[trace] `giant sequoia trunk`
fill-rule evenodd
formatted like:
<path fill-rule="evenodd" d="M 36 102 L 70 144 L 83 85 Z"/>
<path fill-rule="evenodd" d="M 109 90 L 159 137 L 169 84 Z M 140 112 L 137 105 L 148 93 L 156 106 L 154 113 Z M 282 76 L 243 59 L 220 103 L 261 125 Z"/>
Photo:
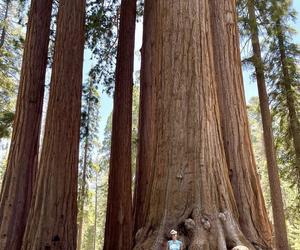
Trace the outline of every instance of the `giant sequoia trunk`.
<path fill-rule="evenodd" d="M 37 167 L 38 149 L 41 121 L 45 79 L 51 15 L 52 0 L 33 0 L 31 5 L 22 66 L 17 104 L 10 149 L 8 159 L 7 167 L 1 191 L 0 212 L 0 249 L 20 249 L 20 247 L 26 223 L 33 192 L 33 186 L 36 174 Z"/>
<path fill-rule="evenodd" d="M 134 49 L 136 6 L 136 0 L 122 0 L 121 7 L 121 13 L 117 61 L 116 74 L 116 80 L 114 98 L 114 103 L 112 127 L 112 137 L 110 162 L 107 210 L 105 230 L 105 235 L 104 250 L 117 249 L 132 249 L 132 217 L 131 166 L 131 144 L 132 110 L 133 71 Z"/>
<path fill-rule="evenodd" d="M 211 14 L 211 19 L 213 34 L 214 57 L 218 95 L 221 118 L 221 125 L 223 136 L 226 157 L 229 170 L 229 174 L 239 213 L 239 223 L 242 230 L 246 237 L 251 243 L 263 248 L 271 248 L 272 232 L 267 213 L 258 176 L 256 170 L 255 160 L 251 144 L 249 127 L 244 95 L 239 44 L 239 39 L 236 16 L 235 0 L 210 0 Z"/>
<path fill-rule="evenodd" d="M 138 163 L 134 216 L 135 222 L 135 240 L 134 249 L 164 249 L 169 230 L 173 228 L 178 230 L 180 238 L 188 249 L 229 249 L 242 244 L 252 250 L 254 247 L 241 232 L 238 217 L 238 212 L 233 191 L 231 187 L 222 134 L 215 73 L 211 15 L 209 6 L 210 0 L 173 1 L 169 0 L 162 0 L 152 1 L 146 0 L 145 5 L 144 30 L 144 40 L 142 52 L 140 129 L 139 140 Z M 260 211 L 253 210 L 254 215 Z M 258 179 L 250 179 L 256 183 Z"/>
<path fill-rule="evenodd" d="M 266 85 L 264 73 L 264 67 L 262 58 L 260 45 L 258 28 L 256 20 L 254 0 L 248 0 L 248 6 L 249 20 L 251 27 L 251 39 L 253 51 L 253 60 L 254 64 L 259 96 L 260 107 L 262 119 L 264 140 L 270 186 L 271 198 L 273 214 L 276 245 L 278 249 L 288 249 L 288 243 L 283 204 L 278 167 L 276 159 L 276 151 L 273 137 L 272 126 L 272 120 L 269 105 L 269 100 L 266 88 Z"/>
<path fill-rule="evenodd" d="M 35 190 L 35 199 L 31 206 L 28 223 L 25 232 L 22 247 L 22 249 L 34 250 L 43 249 L 76 249 L 77 215 L 77 177 L 80 119 L 81 91 L 83 58 L 84 36 L 84 24 L 85 0 L 59 0 L 59 7 L 55 51 L 48 108 L 45 127 L 45 133 Z"/>

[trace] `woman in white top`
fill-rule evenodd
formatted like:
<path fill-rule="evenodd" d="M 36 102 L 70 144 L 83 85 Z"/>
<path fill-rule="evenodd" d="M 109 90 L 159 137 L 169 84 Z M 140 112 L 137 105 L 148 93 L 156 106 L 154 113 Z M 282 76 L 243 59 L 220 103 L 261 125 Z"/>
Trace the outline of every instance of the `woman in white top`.
<path fill-rule="evenodd" d="M 167 250 L 183 250 L 183 245 L 181 241 L 177 240 L 177 231 L 173 230 L 172 229 L 170 233 L 172 237 L 172 240 L 169 240 L 167 246 Z"/>

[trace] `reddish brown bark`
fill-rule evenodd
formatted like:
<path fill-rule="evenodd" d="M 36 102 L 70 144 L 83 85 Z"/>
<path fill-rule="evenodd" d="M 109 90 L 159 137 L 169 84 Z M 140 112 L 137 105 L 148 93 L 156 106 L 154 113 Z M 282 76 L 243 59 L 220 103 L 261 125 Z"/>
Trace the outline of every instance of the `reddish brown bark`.
<path fill-rule="evenodd" d="M 147 40 L 147 33 L 151 31 L 149 29 L 152 27 L 148 25 L 150 12 L 148 6 L 150 2 L 145 1 L 143 40 L 143 44 L 141 52 L 141 74 L 140 97 L 139 117 L 138 134 L 137 162 L 136 167 L 135 185 L 133 214 L 134 222 L 134 227 L 133 231 L 135 235 L 145 222 L 148 208 L 145 206 L 145 202 L 148 198 L 147 194 L 147 190 L 151 190 L 152 180 L 151 155 L 155 151 L 151 148 L 154 143 L 150 143 L 156 138 L 156 132 L 154 128 L 154 120 L 150 118 L 153 116 L 154 109 L 152 108 L 155 103 L 154 95 L 152 94 L 151 75 L 146 73 L 149 69 L 150 65 L 147 61 L 147 59 L 150 55 L 150 44 Z"/>
<path fill-rule="evenodd" d="M 57 25 L 57 32 L 54 59 L 48 108 L 45 127 L 45 133 L 36 185 L 35 186 L 35 199 L 31 206 L 28 223 L 25 232 L 23 240 L 22 249 L 34 250 L 43 249 L 76 249 L 77 219 L 77 175 L 79 143 L 80 116 L 81 94 L 84 38 L 84 26 L 85 0 L 60 0 Z"/>
<path fill-rule="evenodd" d="M 16 113 L 14 122 L 12 138 L 7 167 L 1 191 L 0 214 L 0 249 L 19 250 L 24 232 L 33 192 L 33 186 L 36 174 L 39 143 L 39 138 L 41 122 L 43 100 L 46 68 L 51 16 L 52 0 L 32 0 L 26 37 L 20 81 L 19 91 L 17 101 Z"/>
<path fill-rule="evenodd" d="M 234 0 L 210 0 L 211 14 L 211 18 L 213 33 L 214 55 L 215 60 L 216 78 L 218 86 L 218 96 L 221 118 L 221 124 L 224 142 L 224 147 L 232 185 L 239 213 L 239 222 L 241 229 L 249 241 L 253 244 L 265 249 L 270 249 L 272 241 L 272 232 L 267 213 L 258 176 L 256 170 L 256 166 L 250 138 L 249 126 L 244 95 L 238 32 L 235 8 L 236 4 Z"/>
<path fill-rule="evenodd" d="M 210 0 L 175 1 L 169 0 L 159 0 L 155 1 L 147 0 L 145 4 L 144 31 L 144 40 L 142 53 L 141 104 L 137 180 L 135 200 L 135 230 L 135 240 L 134 249 L 164 249 L 164 244 L 172 228 L 178 230 L 180 238 L 187 249 L 230 249 L 239 245 L 244 245 L 251 249 L 255 249 L 253 245 L 246 239 L 240 229 L 235 199 L 230 182 L 223 142 L 215 76 L 213 42 L 210 18 L 211 14 L 209 7 Z"/>
<path fill-rule="evenodd" d="M 114 98 L 114 103 L 112 127 L 112 137 L 110 163 L 108 198 L 106 220 L 104 250 L 117 249 L 132 249 L 132 218 L 131 165 L 131 139 L 132 117 L 132 99 L 134 48 L 136 10 L 136 0 L 122 0 L 121 5 L 121 11 L 119 37 L 116 73 L 116 80 Z"/>
<path fill-rule="evenodd" d="M 249 18 L 251 25 L 251 39 L 253 51 L 253 59 L 254 63 L 257 82 L 259 97 L 263 128 L 264 141 L 267 163 L 270 187 L 273 215 L 276 246 L 279 249 L 289 249 L 288 243 L 283 204 L 280 182 L 279 175 L 278 166 L 276 160 L 276 153 L 275 146 L 273 138 L 272 125 L 272 120 L 270 111 L 269 106 L 269 101 L 267 92 L 266 87 L 263 62 L 261 55 L 261 50 L 260 45 L 258 28 L 256 20 L 255 11 L 254 0 L 248 0 L 248 8 Z"/>

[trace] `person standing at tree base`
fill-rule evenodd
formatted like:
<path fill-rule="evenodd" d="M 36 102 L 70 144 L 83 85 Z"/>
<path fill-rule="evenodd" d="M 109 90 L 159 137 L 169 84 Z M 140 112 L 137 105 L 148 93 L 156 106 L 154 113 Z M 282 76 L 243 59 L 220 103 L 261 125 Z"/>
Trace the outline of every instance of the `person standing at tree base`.
<path fill-rule="evenodd" d="M 172 229 L 170 233 L 172 237 L 172 238 L 173 239 L 168 241 L 167 250 L 183 250 L 183 245 L 181 241 L 177 240 L 177 231 L 173 230 Z"/>

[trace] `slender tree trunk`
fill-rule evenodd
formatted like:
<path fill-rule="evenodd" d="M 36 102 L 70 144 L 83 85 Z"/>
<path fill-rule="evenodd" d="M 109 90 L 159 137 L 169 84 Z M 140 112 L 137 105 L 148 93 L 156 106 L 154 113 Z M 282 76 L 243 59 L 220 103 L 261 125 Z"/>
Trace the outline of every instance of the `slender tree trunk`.
<path fill-rule="evenodd" d="M 147 1 L 145 1 L 144 13 L 143 44 L 141 51 L 141 66 L 140 83 L 141 81 L 140 90 L 140 99 L 138 133 L 138 140 L 136 166 L 135 185 L 134 197 L 133 216 L 134 221 L 133 232 L 135 236 L 137 232 L 144 224 L 146 220 L 147 210 L 148 209 L 145 205 L 147 190 L 151 190 L 152 180 L 152 168 L 150 159 L 152 158 L 151 154 L 155 152 L 152 147 L 153 143 L 149 142 L 155 138 L 156 138 L 154 127 L 154 120 L 150 119 L 154 111 L 153 107 L 155 103 L 154 95 L 150 94 L 152 93 L 151 76 L 146 72 L 149 71 L 149 64 L 146 59 L 150 56 L 150 48 L 145 49 L 146 44 L 150 44 L 146 40 L 148 32 L 148 22 L 150 13 L 148 5 L 151 4 Z"/>
<path fill-rule="evenodd" d="M 253 60 L 256 74 L 259 96 L 260 106 L 262 118 L 263 129 L 265 149 L 268 169 L 273 214 L 274 226 L 276 245 L 278 249 L 288 249 L 288 243 L 283 204 L 280 182 L 278 171 L 278 166 L 276 160 L 276 152 L 274 143 L 273 139 L 272 126 L 272 120 L 269 107 L 269 103 L 265 80 L 264 72 L 264 68 L 263 61 L 261 55 L 261 51 L 259 39 L 257 22 L 256 21 L 254 0 L 248 0 L 248 5 L 249 21 L 251 25 L 251 37 L 253 52 Z"/>
<path fill-rule="evenodd" d="M 0 214 L 0 249 L 19 250 L 24 232 L 33 192 L 33 187 L 37 169 L 37 162 L 39 146 L 39 138 L 41 123 L 45 78 L 47 60 L 52 4 L 52 0 L 33 0 L 31 4 L 26 38 L 23 59 L 17 103 L 11 143 L 8 159 L 7 167 L 1 191 Z"/>
<path fill-rule="evenodd" d="M 23 240 L 22 249 L 32 250 L 45 249 L 76 249 L 77 219 L 77 177 L 79 142 L 80 116 L 84 37 L 84 26 L 85 0 L 60 0 L 59 5 L 55 51 L 48 108 L 45 127 L 45 133 L 39 168 L 35 190 L 35 199 L 31 206 L 30 213 Z"/>
<path fill-rule="evenodd" d="M 137 180 L 135 200 L 135 242 L 134 249 L 165 249 L 165 244 L 171 229 L 176 229 L 179 233 L 179 237 L 184 243 L 186 249 L 206 249 L 217 250 L 230 249 L 238 245 L 246 246 L 250 249 L 254 249 L 253 245 L 246 239 L 240 229 L 236 204 L 233 191 L 231 187 L 222 136 L 220 116 L 217 94 L 217 83 L 215 77 L 213 41 L 211 25 L 210 0 L 198 0 L 184 1 L 160 0 L 154 1 L 146 0 L 145 5 L 144 34 L 144 40 L 142 52 L 141 103 Z M 246 105 L 242 101 L 238 105 Z M 252 213 L 259 213 L 255 209 Z"/>
<path fill-rule="evenodd" d="M 132 249 L 132 200 L 131 181 L 132 177 L 131 172 L 131 140 L 132 118 L 132 101 L 133 79 L 134 46 L 135 32 L 136 6 L 136 0 L 122 0 L 121 5 L 121 12 L 117 61 L 116 74 L 116 81 L 114 99 L 113 119 L 112 124 L 112 138 L 110 162 L 108 198 L 105 232 L 104 250 L 117 249 Z"/>
<path fill-rule="evenodd" d="M 97 213 L 98 209 L 98 172 L 96 172 L 96 182 L 95 199 L 95 207 L 94 224 L 94 250 L 96 250 L 97 233 L 97 221 L 98 217 L 97 219 L 98 211 Z"/>
<path fill-rule="evenodd" d="M 221 122 L 226 158 L 229 170 L 229 174 L 239 213 L 239 223 L 243 232 L 248 240 L 253 244 L 265 249 L 271 249 L 272 237 L 272 230 L 269 221 L 261 188 L 259 179 L 257 174 L 255 160 L 252 148 L 251 143 L 248 119 L 244 94 L 239 44 L 239 36 L 237 24 L 236 9 L 236 5 L 235 0 L 210 0 L 211 14 L 211 19 L 213 34 L 213 40 L 216 76 Z"/>
<path fill-rule="evenodd" d="M 87 123 L 86 128 L 87 126 L 87 131 L 85 141 L 85 145 L 84 150 L 82 178 L 81 191 L 79 198 L 79 211 L 78 209 L 79 214 L 78 233 L 77 238 L 78 240 L 77 245 L 77 249 L 81 250 L 82 236 L 83 225 L 84 211 L 84 206 L 86 197 L 87 185 L 86 176 L 87 172 L 88 158 L 88 151 L 90 142 L 89 141 L 89 134 L 90 118 L 91 102 L 90 97 L 92 93 L 92 90 L 91 85 L 89 91 L 88 103 L 87 120 L 88 118 Z"/>
<path fill-rule="evenodd" d="M 289 125 L 291 132 L 296 159 L 296 167 L 298 175 L 298 185 L 300 189 L 300 123 L 299 118 L 297 114 L 296 107 L 296 102 L 294 92 L 291 86 L 292 79 L 291 79 L 289 67 L 287 63 L 286 53 L 284 41 L 284 37 L 280 20 L 278 20 L 276 24 L 277 34 L 277 38 L 279 47 L 281 64 L 282 67 L 283 77 L 284 94 L 286 95 L 286 103 L 288 110 L 289 121 Z"/>
<path fill-rule="evenodd" d="M 3 25 L 0 39 L 0 50 L 3 46 L 5 41 L 6 36 L 7 22 L 9 8 L 11 1 L 12 0 L 7 0 L 5 4 L 5 12 L 4 17 L 2 23 L 3 21 Z"/>

